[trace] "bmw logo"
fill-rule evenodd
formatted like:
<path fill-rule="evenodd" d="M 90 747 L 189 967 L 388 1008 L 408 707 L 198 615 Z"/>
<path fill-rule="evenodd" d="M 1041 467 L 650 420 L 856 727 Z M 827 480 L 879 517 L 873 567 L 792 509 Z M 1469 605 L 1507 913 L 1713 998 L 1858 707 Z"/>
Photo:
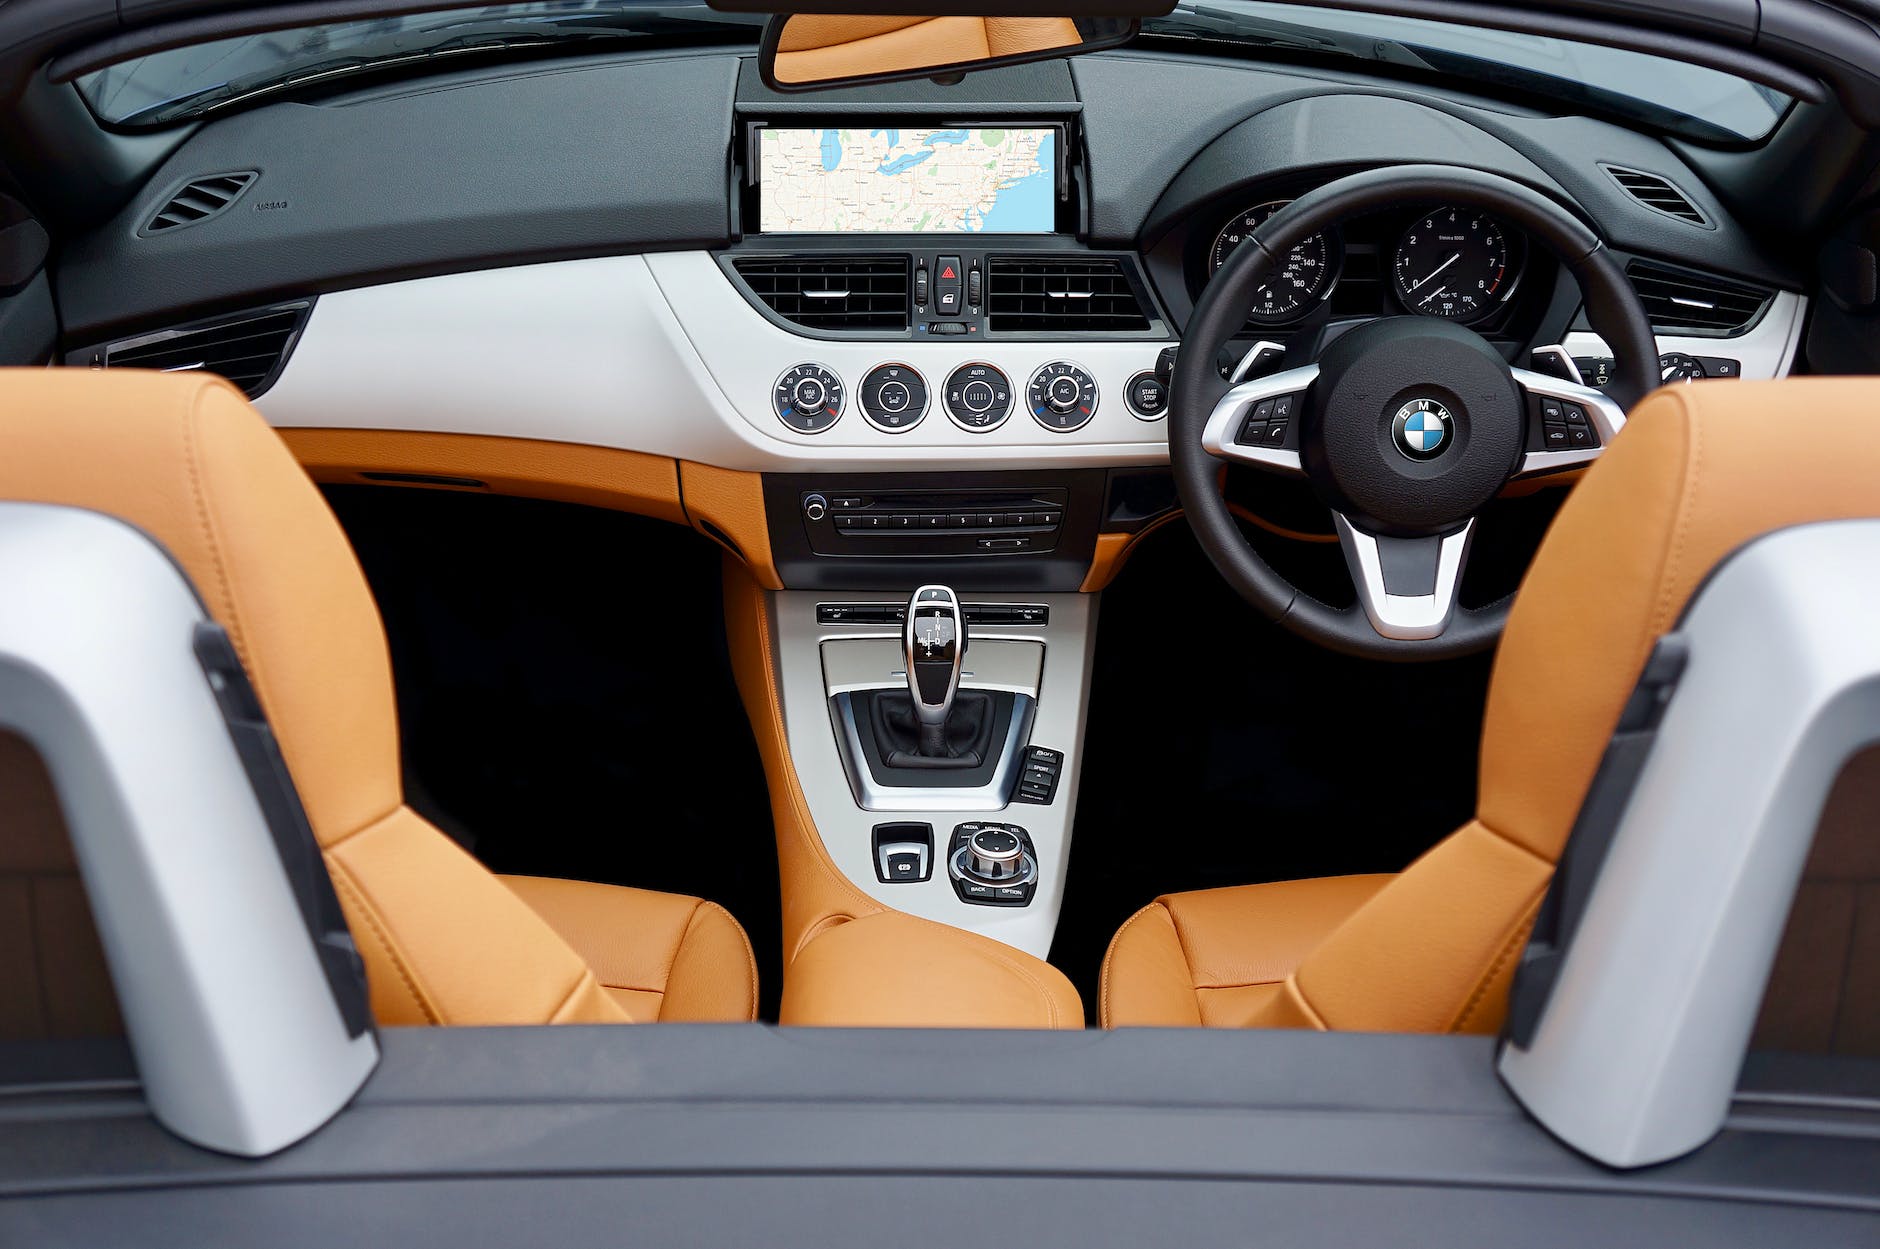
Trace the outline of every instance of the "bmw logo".
<path fill-rule="evenodd" d="M 1447 450 L 1452 441 L 1453 415 L 1440 403 L 1431 399 L 1418 399 L 1405 404 L 1395 415 L 1392 425 L 1392 438 L 1397 449 L 1409 459 L 1420 462 L 1434 459 Z"/>

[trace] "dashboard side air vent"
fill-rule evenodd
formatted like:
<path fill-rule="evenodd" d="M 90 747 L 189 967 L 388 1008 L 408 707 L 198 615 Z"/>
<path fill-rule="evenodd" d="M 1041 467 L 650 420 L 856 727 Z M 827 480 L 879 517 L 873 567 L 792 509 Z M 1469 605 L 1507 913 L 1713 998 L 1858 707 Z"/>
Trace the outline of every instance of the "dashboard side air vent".
<path fill-rule="evenodd" d="M 1007 333 L 1141 333 L 1151 328 L 1144 304 L 1122 260 L 1113 258 L 1068 258 L 1041 256 L 991 257 L 988 269 L 988 307 L 991 331 Z"/>
<path fill-rule="evenodd" d="M 276 379 L 304 326 L 313 303 L 303 300 L 114 342 L 89 355 L 87 362 L 103 368 L 141 368 L 169 372 L 205 371 L 225 377 L 252 399 L 265 391 Z"/>
<path fill-rule="evenodd" d="M 1645 261 L 1632 261 L 1625 270 L 1645 309 L 1655 331 L 1662 333 L 1682 333 L 1709 336 L 1730 336 L 1752 327 L 1773 299 L 1773 292 L 1706 275 Z"/>
<path fill-rule="evenodd" d="M 197 224 L 219 215 L 231 207 L 260 175 L 255 171 L 240 171 L 195 179 L 176 192 L 150 219 L 141 230 L 141 234 L 152 235 Z"/>
<path fill-rule="evenodd" d="M 911 263 L 906 255 L 851 256 L 741 256 L 732 261 L 735 270 L 754 295 L 777 316 L 796 325 L 822 331 L 906 331 L 911 319 Z"/>
<path fill-rule="evenodd" d="M 1636 201 L 1657 212 L 1697 226 L 1712 228 L 1712 223 L 1682 190 L 1669 180 L 1659 175 L 1612 165 L 1602 165 L 1608 175 Z"/>

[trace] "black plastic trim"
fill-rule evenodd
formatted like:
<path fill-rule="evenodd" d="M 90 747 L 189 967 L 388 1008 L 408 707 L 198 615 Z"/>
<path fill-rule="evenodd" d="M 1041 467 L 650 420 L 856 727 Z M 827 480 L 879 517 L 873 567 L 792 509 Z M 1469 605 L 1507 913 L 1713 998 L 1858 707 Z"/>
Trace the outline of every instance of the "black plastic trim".
<path fill-rule="evenodd" d="M 319 845 L 268 720 L 228 634 L 219 623 L 198 622 L 191 642 L 262 812 L 336 1006 L 351 1038 L 375 1030 L 369 1002 L 363 959 L 350 933 Z"/>

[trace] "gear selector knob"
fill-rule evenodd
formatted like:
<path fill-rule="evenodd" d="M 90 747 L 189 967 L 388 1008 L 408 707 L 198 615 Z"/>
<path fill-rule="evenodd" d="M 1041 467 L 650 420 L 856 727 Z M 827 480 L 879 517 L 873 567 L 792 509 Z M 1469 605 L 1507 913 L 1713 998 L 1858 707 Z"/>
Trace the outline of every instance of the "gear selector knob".
<path fill-rule="evenodd" d="M 957 692 L 967 640 L 964 617 L 957 595 L 946 586 L 925 586 L 916 590 L 909 604 L 904 635 L 906 667 L 909 690 L 921 732 L 920 753 L 936 757 L 946 756 L 946 726 Z"/>

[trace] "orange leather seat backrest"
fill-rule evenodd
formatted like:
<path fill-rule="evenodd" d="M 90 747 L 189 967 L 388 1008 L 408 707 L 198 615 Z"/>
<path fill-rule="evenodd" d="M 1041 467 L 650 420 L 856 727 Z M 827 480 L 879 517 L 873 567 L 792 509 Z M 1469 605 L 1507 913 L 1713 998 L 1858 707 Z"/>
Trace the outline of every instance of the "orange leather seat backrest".
<path fill-rule="evenodd" d="M 1619 716 L 1658 637 L 1673 628 L 1704 577 L 1739 547 L 1767 533 L 1810 522 L 1880 516 L 1880 383 L 1868 379 L 1801 379 L 1778 382 L 1708 382 L 1661 390 L 1642 403 L 1627 427 L 1561 511 L 1520 592 L 1493 670 L 1482 748 L 1477 819 L 1410 866 L 1307 957 L 1260 1024 L 1361 1030 L 1492 1031 L 1500 1027 L 1518 954 Z"/>
<path fill-rule="evenodd" d="M 144 531 L 181 563 L 213 617 L 227 629 L 269 717 L 367 963 L 375 1012 L 384 1023 L 528 1023 L 626 1020 L 575 952 L 495 877 L 403 804 L 392 677 L 381 621 L 351 547 L 321 496 L 281 441 L 232 385 L 207 375 L 0 369 L 0 498 L 74 506 L 115 516 Z"/>

